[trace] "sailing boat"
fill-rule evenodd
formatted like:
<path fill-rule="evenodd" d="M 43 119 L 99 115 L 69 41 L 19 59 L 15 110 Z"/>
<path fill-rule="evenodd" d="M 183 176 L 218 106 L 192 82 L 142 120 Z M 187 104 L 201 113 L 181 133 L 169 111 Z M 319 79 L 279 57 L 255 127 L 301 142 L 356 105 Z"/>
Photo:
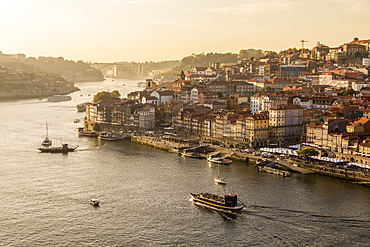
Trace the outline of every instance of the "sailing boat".
<path fill-rule="evenodd" d="M 46 146 L 50 146 L 52 145 L 52 141 L 48 138 L 48 131 L 47 120 L 46 122 L 46 136 L 44 140 L 41 144 L 41 145 Z"/>
<path fill-rule="evenodd" d="M 220 177 L 219 174 L 219 165 L 221 164 L 217 164 L 218 168 L 218 172 L 217 177 L 214 178 L 214 182 L 220 184 L 226 184 L 226 180 L 225 179 Z"/>

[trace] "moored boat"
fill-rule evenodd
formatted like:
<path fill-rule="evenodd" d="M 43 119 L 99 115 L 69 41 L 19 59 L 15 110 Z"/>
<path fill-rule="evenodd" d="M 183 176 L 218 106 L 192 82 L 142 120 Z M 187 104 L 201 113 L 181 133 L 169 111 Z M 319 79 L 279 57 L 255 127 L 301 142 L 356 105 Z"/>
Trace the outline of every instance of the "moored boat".
<path fill-rule="evenodd" d="M 84 130 L 84 127 L 79 127 L 77 130 L 78 137 L 79 136 L 83 136 L 92 137 L 96 137 L 94 138 L 98 137 L 98 133 L 93 131 L 88 131 Z"/>
<path fill-rule="evenodd" d="M 46 136 L 44 140 L 42 141 L 41 145 L 47 147 L 51 146 L 52 144 L 52 139 L 51 141 L 48 137 L 48 131 L 47 120 L 46 123 Z"/>
<path fill-rule="evenodd" d="M 238 199 L 236 194 L 227 194 L 223 197 L 214 194 L 208 193 L 200 193 L 198 194 L 190 193 L 192 197 L 193 201 L 207 207 L 218 210 L 223 211 L 230 213 L 237 213 L 241 211 L 244 207 L 246 205 L 238 205 Z"/>
<path fill-rule="evenodd" d="M 199 153 L 183 150 L 185 151 L 181 152 L 181 155 L 186 157 L 197 158 L 201 159 L 205 157 L 201 156 Z"/>
<path fill-rule="evenodd" d="M 38 149 L 42 152 L 49 153 L 66 153 L 75 151 L 75 148 L 76 150 L 78 146 L 74 147 L 69 147 L 69 145 L 67 144 L 62 144 L 62 147 L 48 147 L 40 148 Z"/>
<path fill-rule="evenodd" d="M 41 145 L 44 146 L 46 146 L 47 147 L 52 145 L 52 140 L 51 140 L 47 137 L 42 141 Z"/>
<path fill-rule="evenodd" d="M 100 132 L 99 136 L 98 137 L 99 139 L 104 140 L 111 141 L 115 141 L 120 140 L 117 137 L 110 133 L 106 132 Z"/>
<path fill-rule="evenodd" d="M 232 163 L 232 160 L 224 158 L 214 157 L 207 157 L 207 160 L 211 162 L 219 164 L 228 165 Z"/>

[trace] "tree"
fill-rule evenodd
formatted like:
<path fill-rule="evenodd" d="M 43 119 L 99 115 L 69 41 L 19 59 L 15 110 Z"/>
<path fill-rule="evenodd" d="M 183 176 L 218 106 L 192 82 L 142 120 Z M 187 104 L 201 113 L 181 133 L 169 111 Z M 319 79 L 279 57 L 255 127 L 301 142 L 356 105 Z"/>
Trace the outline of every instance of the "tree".
<path fill-rule="evenodd" d="M 302 156 L 302 155 L 306 157 L 315 156 L 316 156 L 320 153 L 318 151 L 313 148 L 307 148 L 303 149 L 297 152 L 299 153 L 296 153 L 300 156 Z"/>
<path fill-rule="evenodd" d="M 113 99 L 114 98 L 119 98 L 121 96 L 118 90 L 115 90 L 110 93 Z"/>
<path fill-rule="evenodd" d="M 338 94 L 338 95 L 343 96 L 352 95 L 356 93 L 357 92 L 353 89 L 348 89 L 346 90 L 341 90 Z"/>
<path fill-rule="evenodd" d="M 222 92 L 217 92 L 219 98 L 223 98 L 223 96 Z"/>
<path fill-rule="evenodd" d="M 93 129 L 92 127 L 93 131 L 94 131 L 98 132 L 100 129 L 100 128 L 98 123 L 94 123 L 93 125 Z"/>
<path fill-rule="evenodd" d="M 116 90 L 115 90 L 111 92 L 103 91 L 96 94 L 93 99 L 93 102 L 96 102 L 103 99 L 118 98 L 120 97 L 120 93 Z"/>

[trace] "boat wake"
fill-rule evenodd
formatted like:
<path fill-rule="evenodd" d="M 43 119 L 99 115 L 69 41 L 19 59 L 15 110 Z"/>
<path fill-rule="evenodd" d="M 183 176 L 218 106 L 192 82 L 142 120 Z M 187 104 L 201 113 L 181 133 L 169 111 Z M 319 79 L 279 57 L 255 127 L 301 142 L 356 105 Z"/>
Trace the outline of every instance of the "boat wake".
<path fill-rule="evenodd" d="M 94 148 L 89 148 L 79 149 L 75 150 L 75 152 L 88 151 L 93 150 L 98 148 L 92 147 Z"/>

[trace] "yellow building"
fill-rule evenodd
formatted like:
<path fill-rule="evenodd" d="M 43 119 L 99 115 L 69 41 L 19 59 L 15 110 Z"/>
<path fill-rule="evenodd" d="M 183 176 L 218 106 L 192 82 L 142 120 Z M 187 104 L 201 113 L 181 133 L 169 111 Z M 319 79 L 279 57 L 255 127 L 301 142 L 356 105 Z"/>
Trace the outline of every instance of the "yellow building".
<path fill-rule="evenodd" d="M 269 143 L 269 117 L 265 114 L 261 113 L 259 114 L 254 114 L 249 116 L 245 118 L 245 138 L 244 138 L 246 143 L 248 147 L 256 148 L 267 147 Z"/>
<path fill-rule="evenodd" d="M 367 139 L 365 140 L 361 143 L 359 145 L 359 152 L 365 154 L 370 155 L 370 139 Z"/>

